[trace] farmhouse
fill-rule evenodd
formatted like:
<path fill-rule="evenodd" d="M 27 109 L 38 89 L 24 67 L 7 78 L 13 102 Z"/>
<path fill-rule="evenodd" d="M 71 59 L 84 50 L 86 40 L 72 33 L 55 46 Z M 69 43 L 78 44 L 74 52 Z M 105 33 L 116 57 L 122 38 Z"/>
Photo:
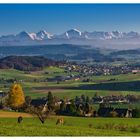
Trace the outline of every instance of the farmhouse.
<path fill-rule="evenodd" d="M 41 99 L 34 99 L 31 101 L 31 105 L 35 106 L 38 107 L 36 106 L 40 106 L 43 105 L 44 107 L 47 102 L 47 100 Z"/>
<path fill-rule="evenodd" d="M 113 111 L 115 111 L 117 113 L 117 117 L 124 117 L 131 118 L 132 116 L 132 110 L 131 109 L 119 108 L 113 109 L 115 108 L 108 107 L 110 108 L 99 108 L 98 113 L 99 116 L 102 117 L 110 117 L 110 113 Z"/>
<path fill-rule="evenodd" d="M 4 97 L 6 95 L 4 91 L 0 90 L 0 97 Z"/>
<path fill-rule="evenodd" d="M 140 72 L 140 70 L 132 70 L 132 73 L 135 74 L 139 72 Z"/>

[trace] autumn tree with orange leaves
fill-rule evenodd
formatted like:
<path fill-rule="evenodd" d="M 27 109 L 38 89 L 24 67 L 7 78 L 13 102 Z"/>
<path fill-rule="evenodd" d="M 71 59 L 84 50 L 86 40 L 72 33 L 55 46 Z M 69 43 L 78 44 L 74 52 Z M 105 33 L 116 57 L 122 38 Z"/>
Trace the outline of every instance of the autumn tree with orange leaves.
<path fill-rule="evenodd" d="M 22 107 L 25 102 L 24 92 L 23 91 L 22 86 L 18 83 L 14 83 L 10 89 L 9 94 L 8 103 L 11 108 L 13 108 L 17 109 L 21 107 Z"/>

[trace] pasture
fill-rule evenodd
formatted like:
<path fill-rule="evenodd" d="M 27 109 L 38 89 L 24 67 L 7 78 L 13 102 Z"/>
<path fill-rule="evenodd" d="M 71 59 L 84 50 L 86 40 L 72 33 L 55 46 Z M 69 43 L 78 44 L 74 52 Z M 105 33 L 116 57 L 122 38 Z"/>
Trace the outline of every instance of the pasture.
<path fill-rule="evenodd" d="M 113 95 L 118 95 L 123 94 L 121 95 L 134 94 L 139 95 L 140 91 L 139 84 L 140 77 L 140 73 L 134 75 L 134 74 L 113 75 L 109 76 L 110 75 L 104 76 L 93 76 L 89 77 L 94 81 L 90 82 L 82 82 L 81 80 L 77 81 L 72 80 L 63 82 L 59 82 L 59 85 L 55 82 L 47 82 L 46 79 L 50 77 L 58 76 L 63 75 L 69 75 L 69 73 L 64 73 L 64 69 L 56 67 L 47 67 L 49 68 L 45 68 L 41 71 L 38 71 L 29 73 L 25 73 L 22 71 L 20 71 L 12 69 L 0 70 L 0 79 L 1 77 L 0 84 L 0 90 L 6 91 L 7 92 L 12 83 L 6 81 L 10 81 L 11 79 L 15 79 L 23 81 L 20 83 L 22 84 L 25 95 L 31 96 L 32 98 L 36 98 L 40 97 L 47 96 L 48 91 L 52 91 L 53 95 L 57 96 L 61 98 L 72 98 L 76 96 L 80 96 L 83 94 L 90 97 L 93 97 L 96 92 L 100 95 L 110 95 L 115 94 Z M 110 79 L 115 79 L 115 81 L 110 81 Z M 79 73 L 74 73 L 77 74 Z"/>
<path fill-rule="evenodd" d="M 45 123 L 46 124 L 41 124 L 38 118 L 25 118 L 24 116 L 23 122 L 20 124 L 17 123 L 17 119 L 15 115 L 15 118 L 9 116 L 9 118 L 0 118 L 0 136 L 140 136 L 140 119 L 136 119 L 132 118 L 128 119 L 129 118 L 94 118 L 74 117 L 69 117 L 64 116 L 64 121 L 65 121 L 64 125 L 56 125 L 57 118 L 59 118 L 59 116 L 53 116 L 47 119 Z M 17 113 L 14 114 L 17 115 Z"/>
<path fill-rule="evenodd" d="M 62 98 L 73 98 L 76 96 L 80 96 L 83 94 L 86 96 L 93 97 L 96 92 L 99 95 L 124 95 L 131 94 L 140 95 L 140 88 L 139 84 L 140 78 L 140 73 L 136 74 L 127 74 L 111 76 L 91 76 L 92 82 L 88 82 L 76 81 L 72 80 L 58 83 L 54 82 L 48 82 L 45 80 L 49 77 L 64 75 L 69 75 L 69 73 L 65 73 L 64 69 L 55 67 L 50 67 L 40 71 L 28 73 L 25 73 L 21 71 L 11 69 L 5 70 L 0 70 L 0 90 L 7 92 L 12 83 L 13 82 L 8 82 L 12 79 L 20 80 L 25 94 L 25 96 L 30 96 L 33 98 L 46 97 L 49 91 L 51 91 L 53 95 Z M 0 111 L 0 136 L 140 136 L 140 119 L 136 118 L 92 118 L 76 117 L 64 116 L 65 123 L 63 126 L 59 125 L 56 126 L 56 121 L 59 116 L 52 116 L 46 120 L 45 124 L 41 124 L 38 118 L 33 117 L 29 114 L 24 113 L 10 112 Z M 17 124 L 17 117 L 21 115 L 24 117 L 22 124 Z M 115 81 L 110 81 L 110 79 L 115 79 Z M 136 105 L 139 106 L 139 104 Z"/>
<path fill-rule="evenodd" d="M 91 98 L 97 93 L 97 94 L 102 96 L 111 95 L 126 95 L 130 94 L 139 95 L 140 93 L 140 85 L 139 87 L 140 81 L 140 73 L 134 74 L 131 73 L 127 74 L 116 75 L 98 76 L 91 76 L 92 81 L 88 82 L 82 82 L 83 77 L 78 81 L 71 80 L 63 82 L 59 82 L 59 84 L 56 83 L 58 82 L 50 82 L 46 81 L 47 78 L 64 75 L 69 75 L 72 73 L 65 73 L 65 71 L 63 68 L 53 67 L 47 67 L 40 71 L 36 71 L 28 73 L 25 72 L 12 69 L 4 69 L 0 70 L 0 90 L 2 90 L 6 92 L 9 91 L 9 88 L 12 84 L 11 79 L 16 79 L 20 81 L 21 81 L 25 96 L 31 96 L 32 98 L 33 99 L 42 97 L 46 97 L 48 93 L 48 91 L 51 91 L 53 95 L 58 97 L 62 99 L 67 98 L 72 99 L 70 98 L 75 98 L 75 96 L 79 96 L 83 95 L 88 96 Z M 139 107 L 139 103 L 134 103 L 129 106 L 135 106 Z M 118 106 L 115 105 L 115 107 L 128 107 L 128 105 L 122 105 L 122 104 Z M 99 106 L 95 104 L 94 107 L 96 108 Z M 109 80 L 111 79 L 116 79 L 113 81 Z M 77 74 L 79 73 L 74 73 Z M 85 77 L 88 78 L 90 77 Z"/>

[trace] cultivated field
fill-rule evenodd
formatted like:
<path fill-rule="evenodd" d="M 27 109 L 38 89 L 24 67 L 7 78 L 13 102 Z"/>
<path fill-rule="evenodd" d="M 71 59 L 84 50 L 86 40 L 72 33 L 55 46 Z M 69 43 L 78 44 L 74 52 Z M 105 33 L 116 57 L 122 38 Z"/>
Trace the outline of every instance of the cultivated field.
<path fill-rule="evenodd" d="M 82 82 L 81 80 L 77 81 L 72 80 L 63 82 L 59 82 L 59 85 L 55 82 L 50 82 L 44 81 L 48 78 L 63 75 L 69 75 L 69 73 L 65 73 L 63 69 L 55 67 L 50 67 L 48 68 L 43 69 L 45 70 L 34 72 L 32 72 L 28 74 L 21 71 L 11 69 L 5 70 L 0 70 L 0 79 L 1 77 L 0 84 L 0 90 L 7 91 L 8 91 L 12 83 L 10 82 L 3 81 L 3 79 L 7 80 L 14 79 L 21 80 L 22 86 L 24 90 L 25 94 L 25 95 L 32 96 L 32 98 L 36 98 L 40 97 L 45 96 L 47 95 L 48 91 L 52 91 L 53 95 L 55 95 L 61 98 L 67 97 L 68 98 L 72 98 L 76 96 L 81 96 L 82 94 L 86 95 L 92 98 L 94 94 L 97 93 L 100 95 L 105 95 L 120 94 L 124 95 L 131 94 L 137 94 L 137 96 L 140 92 L 139 82 L 140 80 L 140 73 L 133 75 L 135 74 L 128 74 L 109 76 L 93 76 L 89 77 L 94 81 L 92 82 Z M 110 81 L 110 79 L 115 79 L 115 81 Z M 45 73 L 48 72 L 47 74 Z M 76 74 L 78 73 L 73 73 Z"/>

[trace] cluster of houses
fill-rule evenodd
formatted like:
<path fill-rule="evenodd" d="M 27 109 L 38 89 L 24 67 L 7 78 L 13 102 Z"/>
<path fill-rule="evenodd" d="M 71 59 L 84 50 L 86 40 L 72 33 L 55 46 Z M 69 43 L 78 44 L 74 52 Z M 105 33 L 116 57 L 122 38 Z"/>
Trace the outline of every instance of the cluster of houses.
<path fill-rule="evenodd" d="M 112 113 L 110 112 L 116 112 L 116 116 L 118 117 L 122 117 L 131 118 L 133 115 L 133 109 L 125 108 L 121 108 L 105 107 L 100 107 L 97 111 L 91 112 L 84 114 L 85 117 L 99 117 L 97 116 L 102 117 L 113 117 L 109 115 Z M 31 105 L 36 106 L 43 105 L 44 107 L 43 109 L 44 111 L 47 105 L 47 100 L 43 99 L 34 99 L 31 101 Z M 55 106 L 59 106 L 62 102 L 60 99 L 59 101 L 55 102 Z M 70 100 L 69 102 L 68 100 L 66 103 L 67 106 L 67 104 L 71 104 Z"/>
<path fill-rule="evenodd" d="M 135 73 L 133 74 L 140 72 L 140 66 L 129 65 L 115 66 L 105 65 L 107 64 L 101 65 L 93 65 L 91 66 L 83 64 L 75 64 L 67 63 L 69 64 L 65 64 L 58 66 L 65 69 L 66 70 L 71 72 L 72 71 L 78 72 L 85 75 L 85 76 L 96 75 L 115 75 L 120 74 Z"/>
<path fill-rule="evenodd" d="M 98 111 L 98 115 L 101 117 L 111 117 L 111 113 L 113 112 L 117 113 L 115 114 L 117 117 L 121 117 L 132 118 L 133 116 L 133 109 L 121 108 L 117 108 L 107 107 L 105 108 L 99 108 Z"/>
<path fill-rule="evenodd" d="M 80 78 L 80 76 L 75 75 L 71 74 L 67 76 L 59 76 L 59 75 L 51 78 L 47 78 L 47 81 L 50 82 L 62 82 L 71 80 L 78 81 Z"/>
<path fill-rule="evenodd" d="M 121 95 L 117 96 L 112 95 L 110 96 L 101 96 L 93 97 L 92 100 L 93 98 L 93 103 L 97 104 L 104 103 L 116 104 L 121 103 L 125 103 L 123 104 L 127 103 L 126 104 L 130 102 L 126 97 Z"/>
<path fill-rule="evenodd" d="M 99 104 L 99 107 L 97 111 L 91 112 L 84 114 L 85 117 L 98 117 L 96 116 L 105 117 L 111 117 L 110 114 L 111 112 L 115 112 L 117 117 L 124 117 L 131 118 L 133 115 L 133 111 L 134 109 L 127 108 L 123 108 L 117 107 L 119 108 L 114 108 L 113 109 L 112 104 L 116 104 L 120 103 L 125 104 L 129 104 L 130 102 L 127 98 L 127 97 L 121 95 L 117 96 L 112 95 L 110 96 L 97 96 L 92 98 L 93 103 L 92 101 L 93 106 L 95 104 Z M 47 98 L 43 98 L 41 99 L 34 99 L 31 101 L 31 105 L 36 106 L 44 105 L 42 106 L 44 106 L 44 110 L 47 105 Z M 76 106 L 81 106 L 84 102 L 82 100 L 74 100 L 74 102 Z M 60 106 L 63 101 L 64 100 L 58 99 L 56 100 L 55 101 L 55 106 Z M 66 105 L 71 104 L 71 100 L 69 99 L 67 99 L 65 103 Z M 100 105 L 104 104 L 107 103 L 107 106 L 102 106 Z M 91 105 L 91 101 L 89 101 L 90 106 Z M 80 98 L 82 97 L 78 97 Z"/>
<path fill-rule="evenodd" d="M 111 112 L 115 112 L 117 117 L 125 117 L 129 118 L 133 117 L 133 113 L 134 109 L 124 108 L 114 108 L 110 105 L 112 104 L 123 103 L 129 103 L 129 101 L 126 97 L 121 95 L 120 96 L 115 96 L 113 95 L 109 96 L 96 96 L 92 98 L 93 104 L 99 104 L 99 108 L 98 110 L 93 112 L 89 112 L 83 115 L 86 117 L 112 117 L 110 116 Z M 45 98 L 32 99 L 30 103 L 30 105 L 37 107 L 38 106 L 44 106 L 43 109 L 44 110 L 46 109 L 48 101 L 47 102 L 47 98 L 43 97 Z M 63 100 L 58 98 L 56 98 L 55 101 L 55 106 L 60 106 L 62 104 Z M 74 102 L 76 106 L 79 105 L 79 106 L 83 104 L 82 98 L 81 101 L 75 100 L 74 101 Z M 1 102 L 2 100 L 5 96 L 6 94 L 2 91 L 0 91 L 0 96 Z M 67 99 L 65 103 L 67 105 L 71 104 L 71 100 L 69 99 Z M 106 103 L 107 103 L 107 106 L 100 106 L 105 103 Z M 91 103 L 90 100 L 89 103 Z M 108 106 L 109 105 L 111 106 Z"/>

